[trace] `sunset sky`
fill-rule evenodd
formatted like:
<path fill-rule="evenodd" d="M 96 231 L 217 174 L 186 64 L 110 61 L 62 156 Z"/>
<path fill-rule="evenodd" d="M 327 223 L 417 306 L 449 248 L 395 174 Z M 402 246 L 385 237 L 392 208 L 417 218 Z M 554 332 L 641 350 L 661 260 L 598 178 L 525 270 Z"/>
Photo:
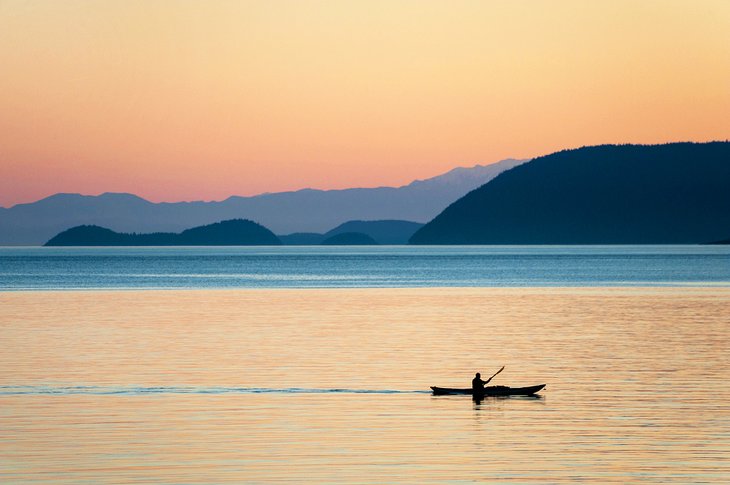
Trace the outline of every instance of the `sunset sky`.
<path fill-rule="evenodd" d="M 730 1 L 410 1 L 148 1 L 0 0 L 0 205 L 6 207 L 61 192 L 131 192 L 154 201 L 207 200 L 308 187 L 337 188 L 404 184 L 461 166 L 490 163 L 509 157 L 526 158 L 565 148 L 605 143 L 652 143 L 730 139 Z"/>

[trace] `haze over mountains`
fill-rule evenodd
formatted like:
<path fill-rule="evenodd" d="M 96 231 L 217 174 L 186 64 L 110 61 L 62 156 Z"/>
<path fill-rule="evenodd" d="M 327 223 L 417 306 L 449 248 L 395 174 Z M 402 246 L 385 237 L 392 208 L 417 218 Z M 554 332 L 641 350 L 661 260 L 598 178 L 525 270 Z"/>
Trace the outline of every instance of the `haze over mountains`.
<path fill-rule="evenodd" d="M 189 228 L 230 219 L 243 218 L 252 220 L 263 225 L 277 234 L 306 233 L 323 233 L 345 222 L 356 220 L 402 220 L 426 223 L 458 198 L 489 181 L 504 171 L 526 161 L 509 159 L 494 164 L 467 168 L 457 168 L 439 176 L 424 180 L 418 180 L 401 187 L 358 188 L 339 190 L 324 190 L 306 189 L 292 192 L 272 193 L 249 197 L 234 196 L 219 202 L 197 202 L 153 203 L 131 194 L 106 193 L 98 196 L 87 196 L 76 194 L 57 194 L 33 203 L 19 204 L 9 208 L 0 208 L 0 245 L 41 245 L 62 231 L 78 225 L 96 225 L 125 233 L 179 232 Z"/>
<path fill-rule="evenodd" d="M 96 197 L 60 194 L 38 202 L 0 210 L 0 235 L 2 244 L 41 244 L 68 227 L 92 224 L 127 233 L 178 232 L 182 229 L 165 229 L 174 225 L 183 229 L 228 219 L 252 219 L 281 236 L 276 240 L 288 244 L 503 244 L 698 244 L 726 241 L 730 232 L 730 142 L 674 143 L 659 145 L 605 145 L 566 150 L 543 156 L 526 163 L 510 159 L 491 166 L 454 170 L 442 176 L 396 188 L 351 189 L 326 191 L 306 190 L 249 197 L 232 197 L 222 202 L 163 203 L 158 205 L 128 194 L 106 194 Z M 426 225 L 411 221 L 433 218 Z"/>
<path fill-rule="evenodd" d="M 730 142 L 674 143 L 660 145 L 606 145 L 567 150 L 540 157 L 502 174 L 491 182 L 471 192 L 454 203 L 413 235 L 410 242 L 416 244 L 698 244 L 724 240 L 730 235 Z"/>

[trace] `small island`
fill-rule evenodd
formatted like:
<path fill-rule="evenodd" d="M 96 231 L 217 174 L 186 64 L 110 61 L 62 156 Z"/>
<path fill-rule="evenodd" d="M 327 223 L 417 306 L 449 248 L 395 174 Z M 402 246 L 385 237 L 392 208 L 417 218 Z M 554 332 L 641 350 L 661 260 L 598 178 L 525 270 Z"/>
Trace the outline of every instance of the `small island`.
<path fill-rule="evenodd" d="M 375 244 L 382 245 L 405 245 L 413 234 L 425 224 L 402 220 L 375 220 L 371 221 L 353 220 L 341 224 L 325 233 L 295 233 L 278 236 L 284 245 L 370 245 Z M 343 237 L 335 237 L 341 234 L 349 234 Z"/>
<path fill-rule="evenodd" d="M 376 245 L 379 243 L 370 236 L 366 234 L 357 232 L 344 232 L 332 236 L 322 241 L 321 245 Z"/>
<path fill-rule="evenodd" d="M 109 229 L 94 225 L 82 225 L 71 228 L 60 233 L 48 241 L 44 246 L 200 246 L 281 245 L 281 241 L 275 234 L 265 227 L 252 221 L 244 219 L 234 219 L 188 229 L 180 233 L 151 233 L 147 234 L 125 233 L 119 233 Z"/>

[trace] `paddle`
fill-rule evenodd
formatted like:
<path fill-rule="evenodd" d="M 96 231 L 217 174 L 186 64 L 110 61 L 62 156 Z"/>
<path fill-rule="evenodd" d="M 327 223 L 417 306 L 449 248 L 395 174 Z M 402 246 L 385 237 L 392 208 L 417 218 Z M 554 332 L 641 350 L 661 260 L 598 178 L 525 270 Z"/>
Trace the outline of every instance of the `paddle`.
<path fill-rule="evenodd" d="M 502 366 L 497 372 L 486 381 L 485 380 L 485 385 L 490 382 L 493 378 L 504 370 L 505 366 Z"/>

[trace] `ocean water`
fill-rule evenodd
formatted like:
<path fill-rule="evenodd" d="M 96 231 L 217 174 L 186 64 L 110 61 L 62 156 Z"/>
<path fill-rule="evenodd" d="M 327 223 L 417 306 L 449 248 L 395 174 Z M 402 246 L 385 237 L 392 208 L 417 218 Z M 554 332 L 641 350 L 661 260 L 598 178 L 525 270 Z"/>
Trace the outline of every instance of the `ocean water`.
<path fill-rule="evenodd" d="M 730 483 L 730 390 L 730 291 L 727 249 L 719 247 L 680 247 L 410 248 L 353 248 L 1 249 L 0 258 L 0 483 L 591 483 Z M 468 387 L 475 371 L 487 377 L 505 365 L 493 383 L 514 386 L 548 384 L 538 397 L 489 398 L 476 403 L 468 396 L 432 396 L 428 386 Z"/>
<path fill-rule="evenodd" d="M 0 290 L 152 289 L 397 287 L 455 287 L 614 286 L 730 286 L 730 246 L 469 246 L 417 247 L 403 246 L 364 247 L 266 247 L 110 248 L 0 248 Z"/>

